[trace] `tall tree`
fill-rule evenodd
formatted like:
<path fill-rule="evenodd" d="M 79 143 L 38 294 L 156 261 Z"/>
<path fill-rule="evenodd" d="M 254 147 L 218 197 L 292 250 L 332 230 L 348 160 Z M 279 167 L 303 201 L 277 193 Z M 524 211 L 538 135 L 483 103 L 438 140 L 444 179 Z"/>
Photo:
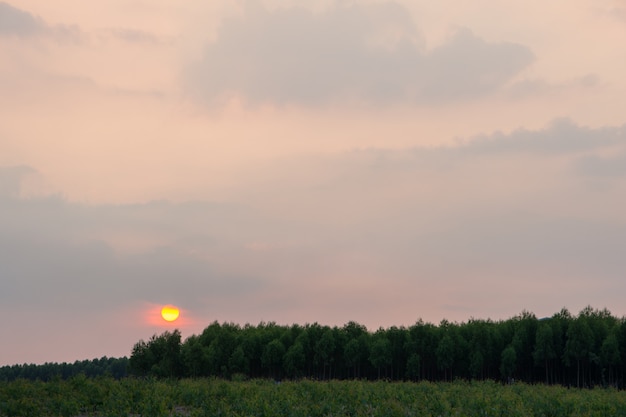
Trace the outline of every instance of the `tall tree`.
<path fill-rule="evenodd" d="M 416 353 L 412 353 L 409 357 L 407 361 L 406 371 L 406 375 L 410 380 L 416 381 L 420 379 L 421 364 L 421 360 L 420 355 Z"/>
<path fill-rule="evenodd" d="M 605 369 L 608 368 L 608 384 L 613 386 L 614 382 L 614 375 L 613 377 L 614 368 L 619 365 L 621 361 L 618 338 L 615 332 L 611 332 L 605 339 L 602 344 L 601 351 L 601 358 L 602 364 Z"/>
<path fill-rule="evenodd" d="M 315 362 L 322 365 L 323 372 L 322 373 L 322 379 L 326 379 L 326 371 L 329 367 L 328 378 L 332 378 L 332 370 L 331 366 L 334 359 L 335 341 L 332 329 L 326 326 L 323 331 L 321 338 L 315 343 Z"/>
<path fill-rule="evenodd" d="M 261 359 L 262 365 L 264 368 L 268 370 L 270 377 L 275 378 L 279 378 L 279 369 L 282 363 L 285 352 L 285 348 L 282 342 L 278 339 L 274 339 L 265 346 Z"/>
<path fill-rule="evenodd" d="M 538 320 L 534 314 L 524 310 L 521 314 L 513 319 L 513 323 L 515 328 L 515 332 L 513 337 L 512 344 L 515 349 L 517 357 L 517 364 L 519 373 L 516 375 L 521 379 L 528 381 L 532 381 L 534 365 L 533 355 L 536 331 Z"/>
<path fill-rule="evenodd" d="M 242 345 L 238 345 L 233 351 L 228 361 L 228 368 L 230 374 L 249 374 L 249 361 L 246 355 Z"/>
<path fill-rule="evenodd" d="M 305 360 L 305 355 L 303 346 L 300 342 L 296 342 L 290 346 L 284 356 L 283 362 L 283 366 L 286 373 L 289 377 L 293 378 L 297 378 L 302 376 L 304 372 Z"/>
<path fill-rule="evenodd" d="M 130 367 L 133 372 L 140 375 L 145 375 L 149 373 L 159 377 L 178 377 L 183 375 L 183 365 L 181 353 L 181 335 L 179 329 L 172 332 L 165 331 L 162 335 L 153 335 L 148 342 L 141 341 L 134 345 L 130 361 Z"/>
<path fill-rule="evenodd" d="M 387 367 L 391 365 L 393 355 L 392 350 L 392 346 L 390 341 L 383 332 L 381 332 L 375 336 L 372 340 L 369 359 L 371 363 L 378 371 L 378 379 L 381 375 L 381 368 L 385 370 L 385 376 L 387 376 Z"/>
<path fill-rule="evenodd" d="M 500 371 L 503 378 L 509 381 L 513 378 L 517 364 L 517 356 L 515 348 L 511 345 L 510 345 L 502 351 L 501 356 L 501 360 Z"/>
<path fill-rule="evenodd" d="M 552 316 L 549 322 L 552 328 L 554 341 L 555 358 L 565 358 L 565 347 L 567 339 L 566 333 L 570 323 L 573 319 L 572 315 L 566 308 L 562 308 L 560 311 Z M 565 374 L 566 368 L 563 360 L 552 360 L 552 369 L 553 381 L 563 384 L 566 380 L 566 376 Z"/>
<path fill-rule="evenodd" d="M 362 350 L 360 342 L 358 338 L 356 338 L 348 341 L 344 346 L 344 361 L 347 366 L 351 367 L 352 371 L 352 376 L 357 379 L 358 375 L 358 366 L 362 358 Z"/>
<path fill-rule="evenodd" d="M 453 340 L 450 334 L 445 334 L 438 344 L 436 351 L 437 365 L 440 370 L 444 372 L 444 380 L 448 380 L 448 375 L 453 365 L 454 361 L 454 355 L 455 353 Z"/>
<path fill-rule="evenodd" d="M 405 349 L 409 356 L 416 354 L 420 359 L 420 372 L 419 379 L 429 379 L 434 380 L 438 369 L 437 365 L 436 350 L 439 342 L 437 334 L 437 327 L 430 323 L 426 323 L 420 318 L 415 324 L 409 327 L 407 335 L 407 339 L 405 345 Z"/>
<path fill-rule="evenodd" d="M 577 387 L 581 387 L 581 364 L 582 360 L 587 358 L 591 348 L 593 345 L 593 334 L 584 316 L 580 316 L 573 320 L 570 324 L 567 331 L 567 340 L 565 348 L 565 354 L 564 361 L 568 366 L 573 358 L 576 362 Z"/>
<path fill-rule="evenodd" d="M 554 347 L 554 337 L 552 327 L 549 322 L 543 322 L 539 327 L 536 334 L 535 344 L 535 348 L 533 355 L 536 364 L 540 364 L 544 365 L 545 371 L 545 383 L 549 385 L 549 378 L 548 367 L 549 361 L 556 357 L 556 353 Z"/>

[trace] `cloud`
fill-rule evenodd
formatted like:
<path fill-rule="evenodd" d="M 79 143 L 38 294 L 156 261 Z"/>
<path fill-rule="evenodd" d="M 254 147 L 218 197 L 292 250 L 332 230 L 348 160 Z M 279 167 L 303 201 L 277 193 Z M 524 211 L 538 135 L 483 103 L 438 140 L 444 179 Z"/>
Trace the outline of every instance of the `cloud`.
<path fill-rule="evenodd" d="M 336 100 L 365 100 L 369 102 L 403 102 L 430 103 L 478 97 L 495 91 L 533 61 L 533 54 L 524 46 L 512 43 L 490 43 L 476 36 L 468 29 L 460 29 L 442 45 L 427 51 L 407 9 L 395 3 L 365 6 L 356 4 L 334 6 L 320 14 L 298 7 L 269 10 L 254 2 L 248 2 L 243 17 L 224 20 L 213 43 L 208 44 L 200 60 L 191 66 L 185 75 L 186 88 L 191 95 L 204 102 L 215 103 L 232 96 L 240 96 L 252 103 L 299 104 L 314 105 Z"/>
<path fill-rule="evenodd" d="M 541 154 L 569 154 L 579 152 L 590 151 L 613 146 L 617 144 L 623 145 L 626 132 L 626 125 L 615 127 L 608 127 L 595 129 L 578 126 L 567 118 L 556 119 L 545 129 L 534 131 L 519 129 L 509 134 L 497 133 L 490 135 L 474 137 L 465 143 L 459 150 L 464 151 L 478 153 L 509 152 L 520 153 L 518 152 Z"/>
<path fill-rule="evenodd" d="M 16 36 L 20 38 L 46 37 L 62 43 L 74 43 L 84 41 L 86 35 L 81 31 L 79 27 L 70 25 L 49 25 L 40 17 L 14 7 L 5 2 L 0 2 L 0 36 Z"/>
<path fill-rule="evenodd" d="M 30 175 L 37 174 L 37 171 L 27 166 L 0 166 L 0 198 L 14 198 L 20 196 L 23 181 Z"/>
<path fill-rule="evenodd" d="M 616 187 L 600 191 L 602 183 L 591 186 L 579 176 L 576 168 L 579 158 L 626 146 L 622 127 L 585 128 L 566 120 L 557 120 L 544 129 L 532 131 L 524 130 L 490 136 L 486 142 L 476 139 L 458 147 L 396 150 L 373 149 L 350 152 L 332 157 L 304 158 L 255 168 L 254 172 L 273 172 L 275 180 L 264 179 L 264 190 L 254 189 L 264 196 L 262 201 L 253 201 L 287 222 L 305 219 L 316 226 L 298 231 L 312 239 L 323 254 L 301 262 L 309 272 L 315 262 L 346 256 L 357 276 L 373 275 L 395 286 L 405 279 L 416 291 L 423 281 L 438 280 L 445 285 L 432 290 L 432 294 L 446 292 L 443 287 L 473 292 L 470 288 L 473 279 L 481 278 L 498 287 L 498 282 L 522 279 L 542 285 L 568 278 L 581 280 L 593 276 L 607 286 L 615 285 L 625 264 L 620 242 L 624 230 L 620 206 L 626 202 Z M 338 272 L 332 268 L 321 274 L 327 276 Z"/>
<path fill-rule="evenodd" d="M 540 130 L 493 135 L 448 148 L 369 149 L 321 156 L 289 157 L 250 167 L 250 177 L 232 191 L 228 203 L 155 201 L 143 204 L 95 205 L 71 203 L 58 196 L 19 198 L 18 179 L 32 170 L 26 167 L 5 169 L 0 177 L 7 191 L 0 202 L 0 272 L 5 290 L 0 293 L 4 305 L 37 310 L 87 307 L 101 311 L 112 305 L 129 305 L 142 300 L 156 303 L 173 300 L 202 313 L 210 308 L 224 320 L 253 321 L 273 319 L 340 322 L 356 318 L 371 325 L 393 324 L 428 313 L 458 319 L 445 306 L 455 302 L 471 309 L 475 316 L 508 315 L 525 308 L 555 310 L 551 289 L 562 288 L 558 306 L 573 303 L 618 306 L 621 301 L 606 295 L 626 290 L 622 277 L 626 262 L 623 250 L 623 170 L 612 176 L 580 176 L 579 162 L 593 157 L 594 171 L 624 165 L 619 152 L 613 162 L 596 158 L 625 147 L 622 127 L 586 128 L 561 119 Z M 402 312 L 381 322 L 379 317 L 391 304 Z M 496 301 L 486 304 L 485 287 Z"/>
<path fill-rule="evenodd" d="M 226 254 L 233 250 L 227 241 L 212 238 L 213 234 L 220 238 L 226 229 L 236 226 L 240 209 L 207 203 L 172 204 L 165 202 L 154 202 L 139 205 L 95 206 L 71 203 L 58 196 L 23 199 L 18 197 L 17 179 L 12 179 L 20 174 L 19 169 L 3 169 L 0 173 L 0 183 L 11 184 L 9 196 L 0 199 L 0 272 L 3 278 L 3 290 L 0 297 L 4 306 L 13 305 L 31 309 L 70 309 L 87 307 L 98 310 L 124 305 L 136 304 L 138 300 L 160 302 L 168 299 L 185 304 L 187 308 L 200 308 L 209 300 L 217 300 L 225 296 L 240 296 L 262 287 L 251 270 L 248 275 L 233 268 L 226 270 L 210 254 Z M 142 239 L 148 243 L 135 250 L 127 250 L 127 241 Z M 212 216 L 213 220 L 203 221 L 201 216 Z M 28 173 L 35 170 L 24 167 L 21 171 Z"/>
<path fill-rule="evenodd" d="M 133 44 L 141 46 L 149 46 L 170 45 L 175 41 L 170 37 L 159 36 L 152 32 L 148 31 L 125 27 L 113 28 L 103 29 L 97 32 L 100 40 L 116 39 L 129 44 Z"/>
<path fill-rule="evenodd" d="M 13 35 L 21 37 L 26 37 L 38 35 L 45 33 L 47 29 L 46 25 L 40 18 L 12 6 L 5 2 L 0 2 L 0 36 L 9 36 Z"/>
<path fill-rule="evenodd" d="M 598 75 L 590 73 L 567 82 L 557 83 L 551 83 L 541 79 L 523 79 L 514 82 L 506 86 L 504 91 L 507 96 L 513 99 L 518 99 L 536 96 L 544 96 L 551 93 L 558 93 L 576 88 L 584 88 L 589 89 L 600 86 L 602 81 Z"/>
<path fill-rule="evenodd" d="M 626 148 L 622 152 L 612 156 L 589 155 L 580 159 L 577 166 L 581 173 L 592 176 L 605 177 L 621 177 L 626 176 Z"/>
<path fill-rule="evenodd" d="M 609 13 L 617 18 L 626 22 L 626 8 L 622 7 L 615 7 L 610 10 Z"/>
<path fill-rule="evenodd" d="M 75 25 L 50 25 L 43 19 L 26 11 L 17 8 L 5 2 L 0 2 L 0 36 L 16 36 L 22 38 L 41 36 L 46 36 L 58 41 L 85 42 L 89 40 L 90 36 Z M 162 41 L 158 37 L 149 32 L 128 28 L 114 28 L 100 31 L 100 38 L 105 37 L 112 37 L 129 43 L 156 44 Z"/>
<path fill-rule="evenodd" d="M 521 45 L 510 43 L 491 44 L 477 37 L 469 29 L 462 29 L 457 32 L 447 43 L 433 50 L 427 57 L 427 70 L 422 89 L 424 95 L 432 100 L 442 100 L 480 96 L 498 89 L 522 69 L 532 62 L 534 56 L 527 48 Z"/>
<path fill-rule="evenodd" d="M 274 203 L 271 207 L 287 218 L 304 217 L 324 218 L 328 227 L 336 230 L 335 243 L 346 230 L 344 247 L 359 248 L 374 257 L 394 256 L 393 264 L 406 274 L 412 268 L 423 273 L 448 258 L 449 263 L 448 278 L 463 273 L 452 265 L 479 262 L 486 269 L 515 268 L 552 268 L 559 264 L 580 264 L 582 268 L 617 277 L 623 264 L 618 249 L 622 228 L 614 225 L 621 215 L 617 212 L 601 213 L 594 208 L 604 201 L 617 208 L 615 200 L 623 201 L 615 189 L 599 194 L 582 181 L 577 168 L 581 158 L 590 158 L 611 172 L 625 165 L 621 156 L 607 161 L 594 155 L 626 147 L 625 127 L 586 128 L 562 118 L 540 130 L 518 130 L 508 134 L 497 134 L 471 140 L 456 147 L 418 148 L 399 150 L 374 149 L 349 152 L 333 158 L 321 157 L 264 167 L 255 171 L 273 171 L 276 181 L 264 180 L 274 192 Z M 291 184 L 286 178 L 300 178 Z M 444 272 L 448 267 L 435 267 Z"/>

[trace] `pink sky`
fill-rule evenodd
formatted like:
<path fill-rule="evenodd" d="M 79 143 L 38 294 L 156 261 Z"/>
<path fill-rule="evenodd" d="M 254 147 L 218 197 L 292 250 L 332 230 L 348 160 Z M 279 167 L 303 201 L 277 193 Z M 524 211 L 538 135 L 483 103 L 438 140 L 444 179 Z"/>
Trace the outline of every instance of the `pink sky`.
<path fill-rule="evenodd" d="M 622 1 L 560 0 L 551 3 L 486 0 L 463 3 L 444 1 L 295 1 L 55 1 L 23 0 L 0 2 L 0 313 L 9 319 L 0 323 L 0 365 L 129 355 L 134 342 L 171 328 L 145 318 L 168 302 L 182 307 L 180 327 L 185 338 L 215 321 L 343 324 L 352 319 L 373 329 L 423 320 L 506 319 L 525 309 L 545 317 L 567 306 L 574 314 L 588 304 L 624 316 L 626 204 L 626 59 L 626 8 Z"/>

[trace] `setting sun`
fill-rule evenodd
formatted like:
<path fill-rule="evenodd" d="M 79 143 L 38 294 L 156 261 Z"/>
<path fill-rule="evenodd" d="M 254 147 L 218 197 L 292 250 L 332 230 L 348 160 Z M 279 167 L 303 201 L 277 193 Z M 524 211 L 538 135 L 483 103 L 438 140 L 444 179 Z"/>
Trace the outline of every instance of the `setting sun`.
<path fill-rule="evenodd" d="M 168 322 L 172 322 L 178 319 L 180 313 L 178 308 L 172 305 L 167 305 L 162 308 L 161 313 L 162 318 Z"/>

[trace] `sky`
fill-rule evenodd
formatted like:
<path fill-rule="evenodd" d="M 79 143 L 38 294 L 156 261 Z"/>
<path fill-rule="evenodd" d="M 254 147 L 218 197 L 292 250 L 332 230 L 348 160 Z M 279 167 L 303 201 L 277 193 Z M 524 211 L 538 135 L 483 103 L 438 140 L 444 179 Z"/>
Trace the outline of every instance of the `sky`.
<path fill-rule="evenodd" d="M 567 307 L 574 315 L 586 306 L 609 309 L 617 318 L 626 315 L 626 214 L 626 4 L 623 0 L 477 1 L 292 0 L 57 0 L 0 0 L 0 316 L 0 365 L 129 356 L 135 342 L 177 327 L 185 338 L 199 333 L 212 322 L 342 325 L 353 320 L 369 328 L 411 325 L 421 318 L 427 322 L 508 319 L 525 310 L 545 318 Z M 180 320 L 168 325 L 158 317 L 160 307 L 172 303 L 181 308 Z"/>

